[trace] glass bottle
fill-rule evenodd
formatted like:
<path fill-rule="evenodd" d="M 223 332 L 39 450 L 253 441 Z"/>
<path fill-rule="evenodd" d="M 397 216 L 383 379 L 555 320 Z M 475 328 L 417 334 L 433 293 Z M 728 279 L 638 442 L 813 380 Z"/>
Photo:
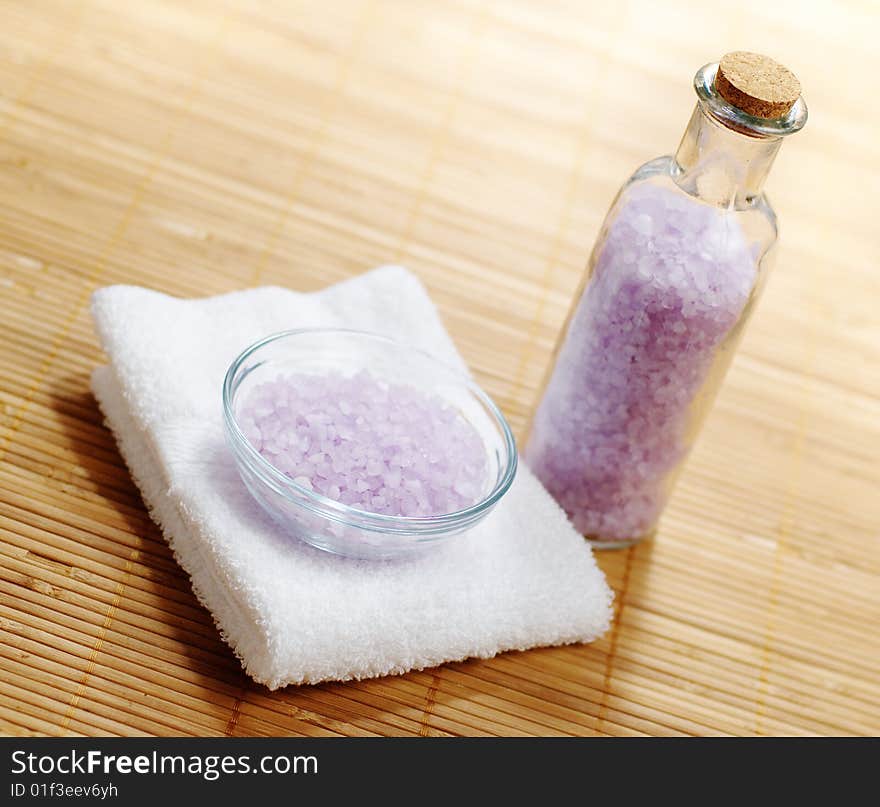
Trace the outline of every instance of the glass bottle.
<path fill-rule="evenodd" d="M 593 250 L 587 272 L 558 345 L 525 449 L 525 460 L 587 538 L 600 547 L 626 546 L 653 535 L 675 480 L 728 367 L 747 320 L 764 285 L 777 236 L 777 218 L 761 188 L 784 137 L 801 129 L 808 114 L 796 78 L 774 61 L 754 54 L 734 53 L 699 70 L 694 81 L 698 102 L 676 153 L 644 164 L 626 181 L 609 210 Z"/>

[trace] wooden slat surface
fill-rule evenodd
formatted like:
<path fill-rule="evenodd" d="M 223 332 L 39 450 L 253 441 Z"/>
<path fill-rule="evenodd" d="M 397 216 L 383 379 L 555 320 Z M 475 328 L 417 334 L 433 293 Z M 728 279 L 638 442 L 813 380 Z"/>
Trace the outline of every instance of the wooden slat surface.
<path fill-rule="evenodd" d="M 0 4 L 0 732 L 15 734 L 491 734 L 880 734 L 880 282 L 877 216 L 880 193 L 880 108 L 867 95 L 863 77 L 877 74 L 879 10 L 871 2 L 774 3 L 740 0 L 734 12 L 703 1 L 584 3 L 579 0 L 332 0 L 328 2 L 38 2 Z M 805 86 L 812 120 L 783 150 L 768 185 L 784 227 L 775 273 L 654 543 L 599 558 L 619 596 L 613 631 L 594 645 L 516 653 L 393 678 L 269 692 L 248 680 L 195 599 L 146 512 L 88 391 L 88 373 L 102 360 L 87 314 L 88 293 L 102 284 L 137 283 L 179 295 L 210 295 L 266 282 L 313 290 L 383 262 L 403 261 L 424 279 L 473 371 L 521 433 L 596 230 L 619 183 L 641 162 L 675 147 L 692 108 L 691 76 L 700 64 L 740 47 L 767 51 L 795 69 Z"/>

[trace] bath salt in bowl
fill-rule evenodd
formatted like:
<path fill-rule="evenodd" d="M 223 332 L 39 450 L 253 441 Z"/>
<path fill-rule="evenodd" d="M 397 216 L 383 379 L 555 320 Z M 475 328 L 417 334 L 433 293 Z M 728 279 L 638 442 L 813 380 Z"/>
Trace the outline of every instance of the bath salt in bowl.
<path fill-rule="evenodd" d="M 511 430 L 492 400 L 465 375 L 422 352 L 379 335 L 349 330 L 310 329 L 275 334 L 246 349 L 230 366 L 223 388 L 224 421 L 228 440 L 243 480 L 254 497 L 287 532 L 321 549 L 354 557 L 386 559 L 416 552 L 467 529 L 487 515 L 512 484 L 518 459 Z"/>

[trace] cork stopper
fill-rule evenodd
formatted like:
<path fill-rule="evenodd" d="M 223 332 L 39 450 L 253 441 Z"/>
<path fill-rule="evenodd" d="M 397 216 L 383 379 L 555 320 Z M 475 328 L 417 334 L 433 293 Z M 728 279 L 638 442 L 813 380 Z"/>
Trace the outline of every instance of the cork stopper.
<path fill-rule="evenodd" d="M 777 119 L 786 116 L 801 94 L 800 82 L 792 72 L 769 57 L 744 51 L 727 53 L 721 60 L 715 79 L 715 87 L 718 93 L 732 105 L 753 116 L 766 119 Z"/>

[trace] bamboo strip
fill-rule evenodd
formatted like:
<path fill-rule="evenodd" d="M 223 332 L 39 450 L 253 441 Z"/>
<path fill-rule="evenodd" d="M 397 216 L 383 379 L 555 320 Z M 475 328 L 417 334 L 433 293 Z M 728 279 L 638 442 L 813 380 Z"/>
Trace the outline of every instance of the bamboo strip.
<path fill-rule="evenodd" d="M 876 223 L 867 206 L 851 204 L 848 189 L 877 177 L 875 123 L 853 85 L 826 74 L 851 75 L 874 53 L 869 26 L 853 25 L 855 9 L 806 9 L 786 38 L 811 102 L 828 125 L 808 128 L 775 167 L 770 189 L 785 222 L 777 269 L 653 544 L 598 559 L 622 597 L 615 633 L 589 647 L 565 647 L 462 663 L 398 678 L 269 691 L 248 683 L 145 512 L 88 390 L 89 371 L 103 361 L 87 312 L 88 293 L 100 283 L 136 283 L 186 297 L 226 292 L 248 285 L 260 265 L 262 281 L 310 291 L 404 252 L 427 286 L 476 377 L 501 405 L 518 434 L 524 433 L 548 359 L 605 209 L 625 173 L 680 135 L 681 111 L 694 103 L 685 77 L 706 58 L 701 18 L 682 0 L 667 14 L 639 0 L 628 13 L 523 2 L 481 9 L 482 33 L 474 39 L 475 10 L 470 2 L 384 4 L 357 35 L 362 5 L 343 1 L 312 16 L 231 0 L 220 69 L 204 57 L 220 19 L 216 9 L 164 1 L 157 7 L 84 6 L 53 3 L 48 14 L 17 4 L 0 11 L 15 56 L 0 63 L 2 155 L 0 247 L 0 732 L 19 734 L 512 734 L 877 733 L 880 729 L 876 620 L 880 617 L 875 458 L 880 448 L 880 337 L 872 306 L 880 289 L 872 261 Z M 751 30 L 768 30 L 768 11 L 756 0 L 745 0 L 739 12 Z M 798 180 L 809 164 L 815 187 L 841 201 L 830 209 Z M 846 30 L 846 50 L 818 33 Z M 628 96 L 617 88 L 639 82 L 647 92 Z M 832 53 L 820 77 L 814 52 Z M 344 86 L 336 81 L 347 59 L 352 67 Z"/>

